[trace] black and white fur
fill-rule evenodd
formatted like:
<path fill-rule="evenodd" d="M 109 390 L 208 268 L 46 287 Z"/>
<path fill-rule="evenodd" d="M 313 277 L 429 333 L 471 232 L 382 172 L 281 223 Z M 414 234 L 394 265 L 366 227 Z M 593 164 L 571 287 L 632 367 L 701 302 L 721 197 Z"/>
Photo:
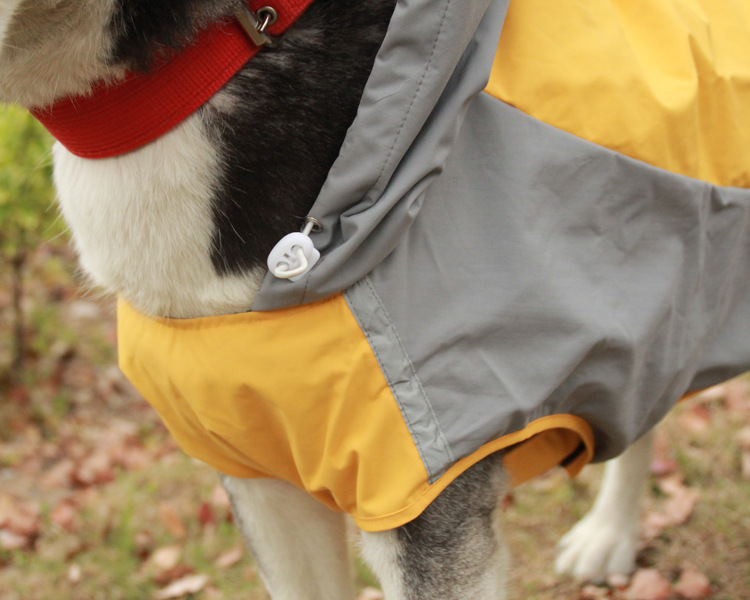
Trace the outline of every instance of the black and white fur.
<path fill-rule="evenodd" d="M 264 261 L 271 247 L 288 232 L 298 229 L 338 152 L 396 0 L 317 0 L 287 35 L 280 48 L 262 51 L 220 92 L 184 123 L 145 148 L 113 159 L 87 160 L 75 157 L 58 144 L 54 148 L 55 178 L 61 209 L 72 230 L 83 268 L 95 284 L 122 296 L 144 313 L 184 319 L 249 310 L 264 273 Z M 41 107 L 62 96 L 87 92 L 96 79 L 116 79 L 128 69 L 147 69 L 155 53 L 187 44 L 201 26 L 232 14 L 239 0 L 0 0 L 0 102 Z M 490 456 L 462 475 L 416 520 L 394 531 L 361 535 L 362 553 L 381 581 L 388 600 L 493 600 L 504 598 L 505 550 L 498 524 L 498 505 L 507 488 L 499 456 Z M 349 569 L 344 519 L 285 482 L 224 478 L 237 518 L 274 600 L 351 600 L 354 595 Z M 638 529 L 638 493 L 645 481 L 650 442 L 646 438 L 609 467 L 600 496 L 590 514 L 564 538 L 557 568 L 581 577 L 602 578 L 609 572 L 633 570 Z"/>

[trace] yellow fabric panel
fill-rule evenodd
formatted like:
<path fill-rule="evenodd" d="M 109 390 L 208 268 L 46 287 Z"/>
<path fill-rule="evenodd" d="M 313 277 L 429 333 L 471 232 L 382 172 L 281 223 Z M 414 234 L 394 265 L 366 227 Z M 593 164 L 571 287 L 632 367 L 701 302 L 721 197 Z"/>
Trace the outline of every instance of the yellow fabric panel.
<path fill-rule="evenodd" d="M 522 430 L 501 437 L 483 445 L 476 451 L 453 464 L 440 479 L 431 485 L 425 485 L 421 494 L 397 513 L 367 519 L 353 518 L 358 526 L 365 531 L 379 531 L 394 528 L 410 521 L 420 515 L 429 504 L 452 482 L 470 467 L 489 455 L 499 451 L 507 450 L 503 462 L 508 473 L 510 484 L 516 486 L 526 482 L 558 465 L 583 443 L 585 449 L 565 469 L 572 478 L 592 460 L 594 452 L 594 435 L 588 423 L 575 415 L 559 414 L 546 416 L 534 421 Z"/>
<path fill-rule="evenodd" d="M 185 452 L 230 475 L 245 477 L 269 476 L 286 479 L 309 492 L 327 505 L 361 517 L 394 513 L 424 485 L 428 477 L 395 401 L 366 340 L 341 295 L 312 305 L 270 312 L 231 315 L 201 319 L 172 320 L 144 318 L 122 301 L 118 307 L 120 366 L 142 394 L 154 406 Z"/>
<path fill-rule="evenodd" d="M 397 528 L 420 514 L 452 480 L 488 454 L 511 447 L 505 462 L 513 483 L 520 483 L 560 463 L 583 442 L 586 449 L 568 468 L 573 475 L 594 455 L 591 428 L 579 418 L 565 414 L 542 417 L 522 430 L 496 439 L 453 465 L 432 485 L 376 358 L 341 294 L 314 304 L 276 311 L 179 320 L 157 319 L 142 316 L 121 300 L 118 307 L 118 334 L 121 369 L 155 408 L 184 451 L 224 473 L 238 477 L 271 477 L 284 479 L 307 491 L 330 508 L 347 512 L 366 532 Z"/>
<path fill-rule="evenodd" d="M 570 456 L 582 445 L 581 452 L 565 467 L 570 477 L 575 477 L 583 467 L 590 463 L 594 454 L 594 435 L 588 423 L 577 417 L 570 415 L 551 415 L 534 421 L 521 432 L 523 435 L 530 436 L 528 440 L 511 448 L 504 457 L 504 464 L 510 475 L 512 485 L 519 485 L 541 475 L 557 465 Z"/>
<path fill-rule="evenodd" d="M 660 168 L 722 186 L 750 187 L 750 0 L 582 0 L 563 2 L 556 0 L 511 0 L 487 92 L 540 120 L 582 138 Z"/>

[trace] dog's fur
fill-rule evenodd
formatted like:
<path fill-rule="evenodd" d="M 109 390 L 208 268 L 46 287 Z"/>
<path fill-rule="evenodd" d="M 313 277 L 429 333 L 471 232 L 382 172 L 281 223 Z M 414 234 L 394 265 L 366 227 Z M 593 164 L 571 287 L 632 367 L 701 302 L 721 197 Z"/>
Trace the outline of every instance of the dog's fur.
<path fill-rule="evenodd" d="M 93 161 L 77 158 L 58 145 L 54 148 L 55 180 L 63 213 L 72 230 L 83 268 L 95 283 L 149 314 L 181 318 L 239 312 L 249 309 L 260 284 L 268 251 L 283 235 L 298 228 L 318 192 L 354 116 L 364 83 L 393 9 L 394 0 L 317 0 L 287 35 L 280 48 L 261 52 L 196 114 L 152 144 L 121 157 Z M 232 14 L 239 0 L 0 0 L 0 102 L 40 107 L 61 96 L 87 92 L 96 79 L 115 79 L 129 69 L 147 69 L 157 52 L 186 45 L 203 25 Z M 500 457 L 492 455 L 463 474 L 416 520 L 394 531 L 362 535 L 363 554 L 381 580 L 388 600 L 427 599 L 471 600 L 504 598 L 505 552 L 497 521 L 498 503 L 506 488 Z M 274 600 L 341 600 L 353 598 L 343 519 L 285 482 L 224 478 L 237 518 Z M 645 480 L 649 442 L 647 438 L 616 461 L 605 478 L 603 490 L 591 514 L 565 537 L 557 567 L 583 577 L 601 578 L 609 572 L 633 569 L 638 525 L 638 493 Z"/>

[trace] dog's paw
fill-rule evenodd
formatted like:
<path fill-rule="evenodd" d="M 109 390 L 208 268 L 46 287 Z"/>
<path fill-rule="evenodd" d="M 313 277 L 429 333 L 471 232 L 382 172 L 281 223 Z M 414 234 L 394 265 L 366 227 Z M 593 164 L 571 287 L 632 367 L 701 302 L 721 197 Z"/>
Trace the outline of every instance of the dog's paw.
<path fill-rule="evenodd" d="M 585 518 L 580 521 L 566 534 L 562 537 L 558 545 L 555 568 L 558 573 L 570 575 L 578 579 L 596 582 L 604 582 L 610 574 L 631 574 L 635 569 L 635 561 L 638 549 L 638 521 L 603 518 L 591 512 Z"/>

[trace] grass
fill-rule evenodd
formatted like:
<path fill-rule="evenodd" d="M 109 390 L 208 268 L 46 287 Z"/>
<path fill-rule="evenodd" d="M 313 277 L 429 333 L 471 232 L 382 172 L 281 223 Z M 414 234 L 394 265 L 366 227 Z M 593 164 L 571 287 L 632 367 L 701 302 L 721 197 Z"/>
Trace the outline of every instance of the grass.
<path fill-rule="evenodd" d="M 677 407 L 658 429 L 660 438 L 666 442 L 671 456 L 678 464 L 688 486 L 700 490 L 700 499 L 687 524 L 666 529 L 639 556 L 640 566 L 657 568 L 666 578 L 675 579 L 686 565 L 693 565 L 710 578 L 713 586 L 712 600 L 747 600 L 750 596 L 750 482 L 741 478 L 739 462 L 740 450 L 736 442 L 736 433 L 750 423 L 750 415 L 734 414 L 717 404 L 710 406 L 711 417 L 707 429 L 700 433 L 686 431 L 679 420 L 700 398 Z M 531 600 L 577 600 L 580 596 L 580 584 L 553 574 L 554 550 L 557 539 L 581 517 L 592 503 L 603 467 L 597 465 L 588 468 L 576 481 L 564 481 L 557 473 L 517 490 L 514 504 L 506 515 L 506 529 L 513 556 L 511 591 L 509 598 Z M 666 499 L 654 484 L 644 503 L 645 512 L 661 508 Z"/>
<path fill-rule="evenodd" d="M 80 508 L 78 526 L 75 531 L 66 531 L 49 520 L 50 505 L 44 505 L 45 520 L 35 553 L 20 551 L 12 553 L 11 564 L 0 571 L 0 600 L 141 600 L 149 597 L 160 587 L 155 578 L 157 571 L 150 567 L 149 558 L 159 548 L 176 545 L 181 551 L 180 564 L 185 572 L 192 571 L 208 574 L 212 582 L 212 597 L 260 599 L 265 597 L 254 569 L 247 558 L 236 565 L 224 568 L 216 566 L 216 559 L 225 551 L 240 544 L 239 535 L 223 514 L 220 522 L 205 525 L 198 520 L 197 508 L 203 502 L 209 502 L 218 479 L 211 470 L 179 454 L 175 454 L 143 470 L 120 473 L 115 482 L 98 489 L 92 488 Z M 175 531 L 175 526 L 164 522 L 162 506 L 169 506 L 174 517 L 184 528 L 184 532 Z"/>
<path fill-rule="evenodd" d="M 49 520 L 53 504 L 42 500 L 44 528 L 35 553 L 11 552 L 9 564 L 0 570 L 0 600 L 133 600 L 151 597 L 159 588 L 147 558 L 160 548 L 176 545 L 181 548 L 183 569 L 209 575 L 211 584 L 195 598 L 243 598 L 249 600 L 268 599 L 257 572 L 248 556 L 230 567 L 217 566 L 217 557 L 241 544 L 240 536 L 226 517 L 225 507 L 211 505 L 216 521 L 208 525 L 200 522 L 198 508 L 204 503 L 210 504 L 218 481 L 212 470 L 175 452 L 142 470 L 121 473 L 113 483 L 87 491 L 81 506 L 79 525 L 74 532 L 65 531 Z M 701 490 L 701 498 L 688 524 L 666 530 L 640 556 L 641 565 L 657 567 L 665 576 L 675 578 L 686 564 L 694 564 L 711 579 L 715 590 L 711 600 L 744 600 L 750 581 L 750 482 L 738 478 L 738 450 L 731 440 L 746 422 L 717 408 L 707 433 L 686 435 L 679 423 L 679 413 L 690 407 L 678 407 L 678 414 L 661 428 L 661 435 L 675 443 L 670 452 L 678 459 L 688 484 Z M 553 574 L 554 547 L 561 534 L 585 513 L 593 498 L 602 467 L 594 465 L 575 481 L 569 481 L 558 471 L 515 491 L 513 506 L 507 510 L 505 528 L 512 551 L 511 599 L 538 600 L 579 599 L 580 584 Z M 375 580 L 358 558 L 354 564 L 359 587 L 376 586 Z M 184 528 L 182 533 L 164 519 L 164 505 L 168 506 Z M 646 511 L 658 508 L 665 499 L 652 493 L 646 500 Z"/>
<path fill-rule="evenodd" d="M 160 451 L 167 436 L 152 412 L 120 378 L 110 374 L 114 357 L 111 307 L 102 309 L 103 320 L 81 320 L 71 325 L 63 315 L 78 298 L 71 293 L 73 283 L 64 279 L 73 269 L 40 261 L 37 267 L 43 284 L 31 283 L 29 297 L 36 355 L 24 393 L 0 402 L 0 492 L 10 492 L 40 505 L 42 526 L 34 550 L 0 551 L 0 600 L 144 600 L 164 586 L 152 561 L 157 550 L 176 545 L 182 554 L 176 568 L 208 575 L 211 583 L 193 598 L 267 600 L 258 572 L 247 554 L 237 563 L 222 567 L 216 559 L 242 543 L 238 533 L 227 519 L 226 508 L 216 504 L 213 494 L 218 481 L 212 470 L 173 451 Z M 715 589 L 711 600 L 747 600 L 750 596 L 750 482 L 740 476 L 740 452 L 735 439 L 738 431 L 750 423 L 750 414 L 725 409 L 720 402 L 705 406 L 709 416 L 705 430 L 690 430 L 681 419 L 700 399 L 679 405 L 659 430 L 688 485 L 701 491 L 701 498 L 688 524 L 667 530 L 644 549 L 639 560 L 673 579 L 690 562 L 710 578 Z M 505 528 L 512 552 L 510 600 L 579 600 L 581 585 L 553 574 L 554 550 L 558 538 L 585 514 L 594 496 L 602 467 L 594 466 L 572 482 L 556 472 L 514 491 L 515 503 L 505 511 Z M 137 470 L 118 469 L 114 482 L 82 489 L 51 489 L 41 484 L 46 470 L 79 445 L 92 428 L 106 431 L 118 418 L 134 423 L 134 440 L 157 458 Z M 52 518 L 62 498 L 75 498 L 75 526 L 66 530 Z M 353 559 L 358 587 L 375 587 L 377 582 L 357 557 Z M 50 358 L 60 343 L 70 346 L 74 355 L 61 371 L 59 360 Z M 646 499 L 645 510 L 655 510 L 666 501 L 655 484 Z M 216 517 L 212 523 L 202 522 L 199 509 L 207 503 Z M 52 310 L 37 308 L 49 302 L 50 285 L 61 302 Z M 0 288 L 0 328 L 6 323 Z M 0 363 L 7 353 L 0 342 Z"/>

